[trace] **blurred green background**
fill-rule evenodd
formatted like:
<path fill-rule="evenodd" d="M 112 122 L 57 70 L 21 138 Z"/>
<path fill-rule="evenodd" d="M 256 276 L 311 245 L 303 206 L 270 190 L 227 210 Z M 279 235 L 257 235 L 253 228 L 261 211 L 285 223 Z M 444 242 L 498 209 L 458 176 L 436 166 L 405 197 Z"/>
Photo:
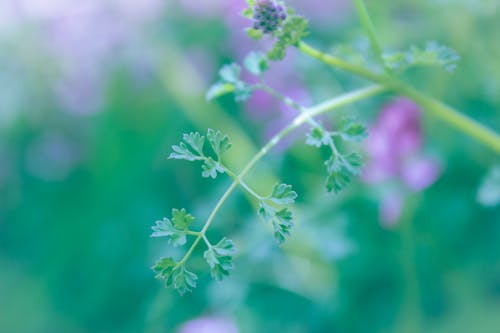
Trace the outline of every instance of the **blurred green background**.
<path fill-rule="evenodd" d="M 154 221 L 170 215 L 171 208 L 187 208 L 201 224 L 229 182 L 229 178 L 202 179 L 198 165 L 166 159 L 171 145 L 177 144 L 183 132 L 215 128 L 228 133 L 235 145 L 227 162 L 237 170 L 291 116 L 270 101 L 253 100 L 247 106 L 235 104 L 230 95 L 210 104 L 203 97 L 221 65 L 241 58 L 250 50 L 267 48 L 244 37 L 245 21 L 238 16 L 244 1 L 116 1 L 92 0 L 80 5 L 70 1 L 2 0 L 0 8 L 0 332 L 493 332 L 500 331 L 500 208 L 480 206 L 476 199 L 478 187 L 489 168 L 500 160 L 498 155 L 424 113 L 424 152 L 437 158 L 443 171 L 435 183 L 422 192 L 404 191 L 404 208 L 396 224 L 389 228 L 380 222 L 379 205 L 386 189 L 401 186 L 396 180 L 371 186 L 357 179 L 343 194 L 337 196 L 324 192 L 324 170 L 320 154 L 306 145 L 300 134 L 269 154 L 250 177 L 248 182 L 265 193 L 277 178 L 294 186 L 299 194 L 293 237 L 281 248 L 275 245 L 269 230 L 256 216 L 255 207 L 240 190 L 233 195 L 220 212 L 209 234 L 214 240 L 226 235 L 234 239 L 239 250 L 231 276 L 219 284 L 211 280 L 200 247 L 189 266 L 199 274 L 198 288 L 183 298 L 157 281 L 149 268 L 159 256 L 171 251 L 165 240 L 149 238 Z M 392 49 L 404 49 L 433 39 L 450 46 L 463 57 L 452 75 L 440 69 L 414 69 L 404 79 L 494 129 L 500 131 L 500 5 L 498 1 L 443 0 L 439 1 L 367 1 L 382 43 Z M 292 50 L 285 63 L 278 64 L 268 80 L 309 105 L 366 83 L 345 73 L 330 70 Z M 349 1 L 289 1 L 311 20 L 310 42 L 326 50 L 338 44 L 357 40 L 363 35 Z M 394 96 L 384 95 L 342 110 L 341 114 L 355 113 L 369 125 Z"/>

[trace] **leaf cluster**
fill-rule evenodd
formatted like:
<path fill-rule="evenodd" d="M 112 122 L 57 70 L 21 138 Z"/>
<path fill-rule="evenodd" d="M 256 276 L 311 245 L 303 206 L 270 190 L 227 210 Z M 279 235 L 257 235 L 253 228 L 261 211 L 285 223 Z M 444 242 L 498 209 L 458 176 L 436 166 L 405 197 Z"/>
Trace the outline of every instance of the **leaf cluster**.
<path fill-rule="evenodd" d="M 330 148 L 330 153 L 329 157 L 325 162 L 327 174 L 326 187 L 329 192 L 339 193 L 342 190 L 350 183 L 352 177 L 359 174 L 362 164 L 362 159 L 361 155 L 355 152 L 351 152 L 341 153 L 338 143 L 359 142 L 367 136 L 366 128 L 361 124 L 357 122 L 352 118 L 344 118 L 340 123 L 337 131 L 328 131 L 319 126 L 313 127 L 307 135 L 306 144 L 319 148 L 319 147 L 326 146 Z"/>
<path fill-rule="evenodd" d="M 424 48 L 412 46 L 406 51 L 390 52 L 384 53 L 383 58 L 386 66 L 390 69 L 402 72 L 412 67 L 421 66 L 436 66 L 441 67 L 450 72 L 452 72 L 457 66 L 458 61 L 460 60 L 460 56 L 454 50 L 435 41 L 428 41 Z"/>
<path fill-rule="evenodd" d="M 169 159 L 175 159 L 191 161 L 202 161 L 202 176 L 206 178 L 210 177 L 214 179 L 217 177 L 218 173 L 224 173 L 225 169 L 222 163 L 222 155 L 230 149 L 232 145 L 227 135 L 223 135 L 220 131 L 215 131 L 209 128 L 207 131 L 206 137 L 197 132 L 193 132 L 183 135 L 183 140 L 177 145 L 172 146 L 173 152 L 169 155 Z M 209 141 L 209 147 L 205 147 L 205 142 Z M 205 152 L 210 149 L 210 152 Z"/>

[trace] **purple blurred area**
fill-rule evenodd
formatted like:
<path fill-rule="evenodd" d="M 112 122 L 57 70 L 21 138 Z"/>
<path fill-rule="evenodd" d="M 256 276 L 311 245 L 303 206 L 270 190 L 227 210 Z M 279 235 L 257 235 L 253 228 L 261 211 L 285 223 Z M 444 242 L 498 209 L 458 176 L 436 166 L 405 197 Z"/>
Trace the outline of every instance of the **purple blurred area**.
<path fill-rule="evenodd" d="M 365 145 L 369 160 L 363 172 L 363 179 L 370 184 L 386 184 L 394 181 L 399 186 L 391 187 L 388 193 L 382 194 L 381 213 L 381 222 L 391 225 L 398 221 L 404 204 L 403 196 L 406 191 L 419 192 L 432 185 L 437 179 L 440 174 L 440 166 L 437 160 L 423 153 L 423 134 L 421 119 L 421 111 L 418 105 L 406 98 L 398 98 L 383 107 L 381 112 L 369 131 L 369 137 Z"/>

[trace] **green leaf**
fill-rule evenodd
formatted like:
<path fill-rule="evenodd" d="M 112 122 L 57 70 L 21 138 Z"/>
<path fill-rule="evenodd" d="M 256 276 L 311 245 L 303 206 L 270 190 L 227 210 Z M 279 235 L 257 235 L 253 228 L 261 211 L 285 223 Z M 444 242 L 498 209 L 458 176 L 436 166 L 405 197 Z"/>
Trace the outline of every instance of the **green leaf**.
<path fill-rule="evenodd" d="M 284 208 L 278 211 L 273 207 L 261 201 L 258 213 L 263 219 L 267 223 L 271 223 L 274 231 L 273 235 L 277 243 L 281 245 L 291 233 L 291 229 L 293 226 L 292 217 L 292 213 L 288 208 Z"/>
<path fill-rule="evenodd" d="M 341 121 L 339 130 L 342 139 L 348 141 L 360 141 L 367 137 L 367 132 L 365 126 L 360 123 L 356 122 L 353 118 L 346 118 Z"/>
<path fill-rule="evenodd" d="M 190 214 L 188 214 L 184 208 L 180 210 L 174 209 L 172 211 L 172 221 L 175 228 L 182 230 L 188 230 L 189 227 L 193 222 L 195 218 Z"/>
<path fill-rule="evenodd" d="M 460 57 L 454 50 L 446 46 L 440 44 L 434 41 L 426 42 L 425 48 L 415 46 L 411 46 L 409 51 L 387 52 L 382 56 L 387 67 L 402 71 L 415 66 L 437 66 L 442 67 L 446 70 L 451 72 L 456 68 Z"/>
<path fill-rule="evenodd" d="M 206 178 L 210 177 L 214 179 L 216 178 L 218 173 L 223 173 L 225 172 L 224 168 L 219 164 L 221 163 L 214 161 L 211 157 L 207 157 L 209 158 L 206 158 L 204 163 L 202 166 L 202 177 Z"/>
<path fill-rule="evenodd" d="M 208 129 L 207 134 L 207 138 L 211 146 L 220 161 L 220 156 L 230 149 L 232 145 L 227 135 L 223 135 L 220 131 L 215 131 L 211 129 Z"/>
<path fill-rule="evenodd" d="M 180 230 L 174 227 L 174 226 L 170 220 L 166 218 L 162 219 L 164 220 L 156 221 L 156 225 L 152 227 L 153 231 L 150 237 L 168 237 L 171 245 L 175 247 L 184 245 L 186 242 L 186 234 L 185 230 Z"/>
<path fill-rule="evenodd" d="M 241 68 L 238 64 L 234 63 L 223 66 L 220 70 L 219 74 L 222 80 L 227 83 L 231 83 L 235 84 L 239 82 L 240 82 L 240 78 Z"/>
<path fill-rule="evenodd" d="M 340 170 L 340 171 L 333 172 L 328 175 L 326 183 L 326 187 L 329 193 L 330 192 L 338 193 L 342 190 L 349 184 L 350 180 L 350 174 L 344 170 Z"/>
<path fill-rule="evenodd" d="M 292 190 L 292 186 L 291 185 L 283 184 L 276 184 L 271 195 L 270 194 L 269 200 L 279 205 L 285 205 L 294 203 L 296 198 L 297 198 L 297 194 L 296 192 Z"/>
<path fill-rule="evenodd" d="M 224 95 L 234 92 L 235 89 L 234 84 L 229 83 L 217 82 L 210 87 L 206 94 L 206 100 L 209 101 L 217 98 Z"/>
<path fill-rule="evenodd" d="M 251 8 L 245 8 L 242 12 L 242 16 L 246 18 L 251 19 L 253 18 L 253 9 Z"/>
<path fill-rule="evenodd" d="M 260 75 L 264 73 L 269 67 L 267 59 L 265 55 L 261 53 L 257 52 L 250 52 L 252 53 L 248 54 L 244 60 L 244 64 L 246 69 L 250 72 L 255 75 Z"/>
<path fill-rule="evenodd" d="M 193 161 L 201 159 L 198 155 L 196 155 L 188 149 L 188 148 L 183 141 L 178 145 L 173 145 L 172 148 L 173 152 L 169 155 L 168 159 L 180 159 L 184 160 Z"/>
<path fill-rule="evenodd" d="M 259 40 L 263 37 L 264 33 L 261 30 L 252 28 L 246 28 L 245 31 L 248 36 L 252 39 L 255 40 Z"/>
<path fill-rule="evenodd" d="M 199 160 L 203 159 L 203 147 L 205 138 L 197 132 L 192 132 L 188 134 L 183 134 L 183 142 L 178 145 L 171 146 L 174 152 L 169 155 L 169 159 L 182 159 L 190 161 Z"/>
<path fill-rule="evenodd" d="M 360 155 L 356 153 L 351 153 L 345 156 L 340 155 L 332 153 L 331 157 L 325 162 L 328 174 L 326 185 L 328 192 L 334 191 L 332 192 L 338 193 L 346 187 L 350 182 L 352 176 L 359 175 L 362 163 L 362 159 Z"/>
<path fill-rule="evenodd" d="M 291 234 L 291 228 L 293 227 L 292 218 L 292 213 L 286 207 L 275 213 L 276 220 L 273 220 L 274 236 L 278 244 L 282 244 Z"/>
<path fill-rule="evenodd" d="M 362 156 L 359 154 L 354 152 L 344 156 L 345 166 L 349 171 L 352 175 L 359 175 L 361 171 L 362 161 Z"/>
<path fill-rule="evenodd" d="M 178 291 L 181 296 L 187 292 L 191 292 L 192 288 L 196 288 L 196 282 L 197 278 L 196 274 L 193 273 L 187 270 L 183 264 L 172 271 L 170 280 L 173 287 Z"/>
<path fill-rule="evenodd" d="M 168 257 L 169 258 L 162 258 L 155 263 L 151 268 L 156 272 L 156 278 L 164 280 L 167 285 L 169 284 L 169 280 L 173 270 L 176 265 L 176 263 L 172 258 Z"/>
<path fill-rule="evenodd" d="M 204 252 L 204 257 L 211 269 L 211 274 L 214 279 L 219 281 L 223 279 L 224 277 L 229 275 L 229 271 L 233 268 L 232 256 L 236 253 L 236 249 L 232 241 L 224 237 L 219 243 L 211 247 Z"/>
<path fill-rule="evenodd" d="M 306 135 L 307 139 L 306 140 L 306 144 L 316 147 L 320 147 L 323 145 L 329 145 L 330 143 L 331 138 L 330 137 L 330 133 L 320 128 L 316 127 L 312 127 L 310 132 Z"/>
<path fill-rule="evenodd" d="M 286 53 L 286 49 L 290 46 L 297 46 L 302 39 L 304 37 L 308 34 L 307 29 L 308 23 L 303 17 L 291 14 L 284 22 L 282 28 L 276 32 L 276 36 L 277 40 L 274 45 L 272 49 L 268 53 L 268 58 L 271 60 L 281 60 L 285 57 Z"/>

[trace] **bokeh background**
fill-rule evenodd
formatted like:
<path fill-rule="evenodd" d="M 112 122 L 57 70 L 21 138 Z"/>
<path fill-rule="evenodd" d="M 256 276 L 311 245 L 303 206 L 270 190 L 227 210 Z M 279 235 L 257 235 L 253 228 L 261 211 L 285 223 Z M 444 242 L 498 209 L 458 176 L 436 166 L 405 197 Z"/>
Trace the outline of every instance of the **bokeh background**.
<path fill-rule="evenodd" d="M 165 158 L 184 132 L 217 128 L 229 134 L 235 144 L 227 162 L 237 169 L 296 113 L 260 93 L 244 105 L 236 104 L 230 95 L 208 104 L 203 97 L 221 65 L 240 60 L 251 50 L 265 50 L 268 44 L 249 40 L 242 31 L 247 23 L 239 14 L 244 5 L 242 0 L 90 0 L 77 2 L 62 0 L 0 0 L 0 332 L 221 332 L 500 332 L 500 211 L 493 198 L 487 208 L 478 202 L 478 188 L 491 166 L 499 162 L 499 155 L 454 130 L 398 96 L 384 95 L 341 110 L 340 114 L 355 114 L 370 127 L 370 137 L 362 148 L 368 162 L 365 174 L 340 195 L 326 194 L 321 153 L 305 145 L 301 132 L 268 155 L 248 180 L 256 188 L 265 192 L 277 178 L 294 186 L 299 193 L 293 237 L 281 248 L 275 245 L 268 228 L 255 216 L 255 204 L 237 191 L 222 209 L 208 235 L 214 239 L 226 235 L 234 239 L 239 250 L 233 274 L 220 284 L 212 280 L 198 250 L 189 266 L 199 274 L 199 288 L 182 297 L 157 281 L 149 267 L 170 250 L 165 240 L 149 238 L 154 221 L 170 215 L 171 208 L 187 208 L 201 224 L 230 180 L 220 176 L 216 181 L 201 178 L 199 166 Z M 407 81 L 495 129 L 500 131 L 500 3 L 496 0 L 380 0 L 367 2 L 383 44 L 393 51 L 435 40 L 455 48 L 462 58 L 457 69 L 451 74 L 439 68 L 415 69 L 404 75 Z M 308 106 L 367 83 L 291 51 L 284 63 L 275 64 L 265 79 L 274 87 Z M 288 1 L 310 20 L 311 34 L 306 40 L 326 51 L 347 44 L 367 48 L 350 0 Z M 490 186 L 486 198 L 499 188 Z M 323 121 L 335 123 L 336 116 Z"/>

